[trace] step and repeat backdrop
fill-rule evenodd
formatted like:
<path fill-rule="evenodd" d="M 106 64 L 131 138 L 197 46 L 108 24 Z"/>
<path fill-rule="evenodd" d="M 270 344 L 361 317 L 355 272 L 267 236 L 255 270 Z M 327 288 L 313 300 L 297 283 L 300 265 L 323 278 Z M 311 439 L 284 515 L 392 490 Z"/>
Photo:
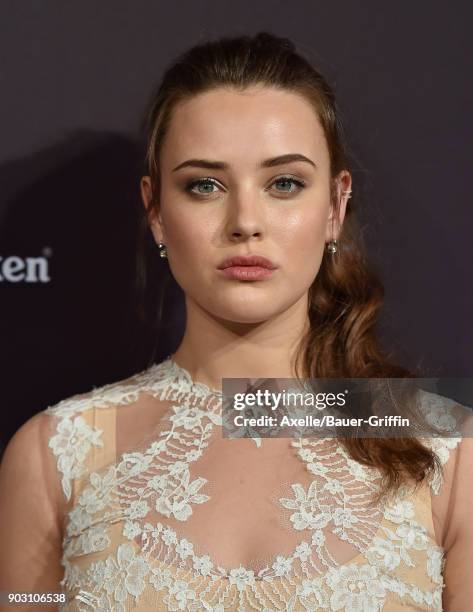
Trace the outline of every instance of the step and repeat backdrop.
<path fill-rule="evenodd" d="M 183 332 L 185 313 L 182 293 L 163 265 L 146 300 L 136 289 L 136 261 L 140 178 L 144 170 L 143 119 L 152 93 L 164 69 L 177 55 L 195 43 L 226 35 L 252 34 L 264 30 L 289 38 L 318 65 L 335 89 L 355 165 L 353 188 L 362 193 L 359 215 L 370 257 L 385 283 L 386 297 L 379 330 L 385 345 L 405 366 L 422 366 L 427 376 L 473 377 L 472 359 L 473 265 L 470 150 L 472 92 L 471 75 L 472 39 L 468 30 L 472 21 L 471 3 L 463 1 L 450 8 L 440 2 L 401 3 L 296 1 L 290 5 L 277 1 L 225 3 L 218 2 L 92 1 L 66 3 L 3 0 L 0 4 L 0 304 L 1 453 L 13 433 L 30 416 L 66 397 L 124 377 L 167 355 L 177 347 Z M 161 326 L 152 318 L 155 309 L 162 308 Z"/>

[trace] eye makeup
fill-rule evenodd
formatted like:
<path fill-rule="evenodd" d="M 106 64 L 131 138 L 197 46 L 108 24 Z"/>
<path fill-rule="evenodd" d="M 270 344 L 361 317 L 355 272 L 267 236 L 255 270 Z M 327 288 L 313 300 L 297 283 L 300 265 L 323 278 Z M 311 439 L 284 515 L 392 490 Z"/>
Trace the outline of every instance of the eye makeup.
<path fill-rule="evenodd" d="M 219 182 L 212 177 L 201 177 L 203 178 L 189 180 L 185 185 L 184 190 L 192 196 L 202 197 L 204 198 L 208 195 L 212 195 L 216 191 L 197 192 L 193 189 L 205 185 L 211 185 L 216 187 L 220 186 Z M 282 175 L 274 179 L 270 185 L 285 183 L 287 184 L 291 184 L 297 188 L 288 191 L 282 190 L 275 190 L 275 192 L 284 196 L 285 198 L 285 194 L 294 195 L 298 193 L 306 187 L 306 182 L 303 180 L 290 175 Z"/>

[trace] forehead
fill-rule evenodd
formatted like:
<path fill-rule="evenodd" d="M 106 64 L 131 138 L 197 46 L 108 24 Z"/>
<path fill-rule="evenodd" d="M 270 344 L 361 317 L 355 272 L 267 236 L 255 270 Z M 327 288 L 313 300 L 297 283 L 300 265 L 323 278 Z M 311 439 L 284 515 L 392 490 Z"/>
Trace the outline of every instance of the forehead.
<path fill-rule="evenodd" d="M 195 96 L 180 103 L 174 108 L 167 134 L 162 147 L 161 163 L 165 166 L 175 165 L 190 157 L 203 157 L 243 165 L 257 164 L 262 158 L 288 153 L 299 153 L 317 158 L 319 163 L 328 163 L 328 152 L 322 127 L 314 108 L 305 97 L 294 92 L 261 86 L 241 91 L 219 88 Z"/>

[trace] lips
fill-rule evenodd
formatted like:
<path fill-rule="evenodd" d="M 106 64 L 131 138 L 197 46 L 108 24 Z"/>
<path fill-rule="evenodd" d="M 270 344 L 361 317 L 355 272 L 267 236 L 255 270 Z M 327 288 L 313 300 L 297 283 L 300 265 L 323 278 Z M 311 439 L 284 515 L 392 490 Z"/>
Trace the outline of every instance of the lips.
<path fill-rule="evenodd" d="M 240 281 L 261 281 L 271 278 L 277 268 L 275 264 L 265 257 L 260 255 L 252 255 L 250 256 L 236 256 L 225 259 L 218 267 L 222 274 L 229 279 Z"/>
<path fill-rule="evenodd" d="M 278 267 L 265 257 L 258 255 L 253 255 L 251 256 L 237 256 L 228 258 L 223 261 L 218 267 L 218 269 L 225 269 L 230 267 L 241 266 L 249 266 L 268 269 L 275 269 Z"/>

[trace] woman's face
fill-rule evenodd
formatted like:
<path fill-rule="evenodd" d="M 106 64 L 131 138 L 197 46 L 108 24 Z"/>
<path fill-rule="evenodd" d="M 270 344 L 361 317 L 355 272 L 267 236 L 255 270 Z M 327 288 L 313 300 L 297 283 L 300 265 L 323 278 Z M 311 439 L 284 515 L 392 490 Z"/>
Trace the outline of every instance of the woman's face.
<path fill-rule="evenodd" d="M 156 241 L 166 244 L 169 265 L 176 280 L 186 294 L 186 299 L 219 319 L 241 323 L 259 323 L 281 314 L 302 301 L 307 304 L 308 290 L 319 270 L 326 242 L 339 236 L 336 219 L 331 219 L 329 155 L 322 128 L 312 107 L 304 98 L 291 92 L 259 87 L 239 92 L 223 88 L 200 94 L 176 106 L 162 147 L 160 160 L 161 182 L 159 213 L 153 212 L 150 217 L 151 227 Z M 267 277 L 257 280 L 243 280 L 230 277 L 218 267 L 227 257 L 262 255 L 278 266 Z M 345 171 L 339 184 L 340 214 L 337 220 L 341 226 L 347 199 L 341 195 L 341 190 L 350 188 L 350 175 Z M 148 206 L 151 192 L 150 177 L 143 177 L 141 186 L 144 203 Z M 297 155 L 297 159 L 283 158 Z"/>

